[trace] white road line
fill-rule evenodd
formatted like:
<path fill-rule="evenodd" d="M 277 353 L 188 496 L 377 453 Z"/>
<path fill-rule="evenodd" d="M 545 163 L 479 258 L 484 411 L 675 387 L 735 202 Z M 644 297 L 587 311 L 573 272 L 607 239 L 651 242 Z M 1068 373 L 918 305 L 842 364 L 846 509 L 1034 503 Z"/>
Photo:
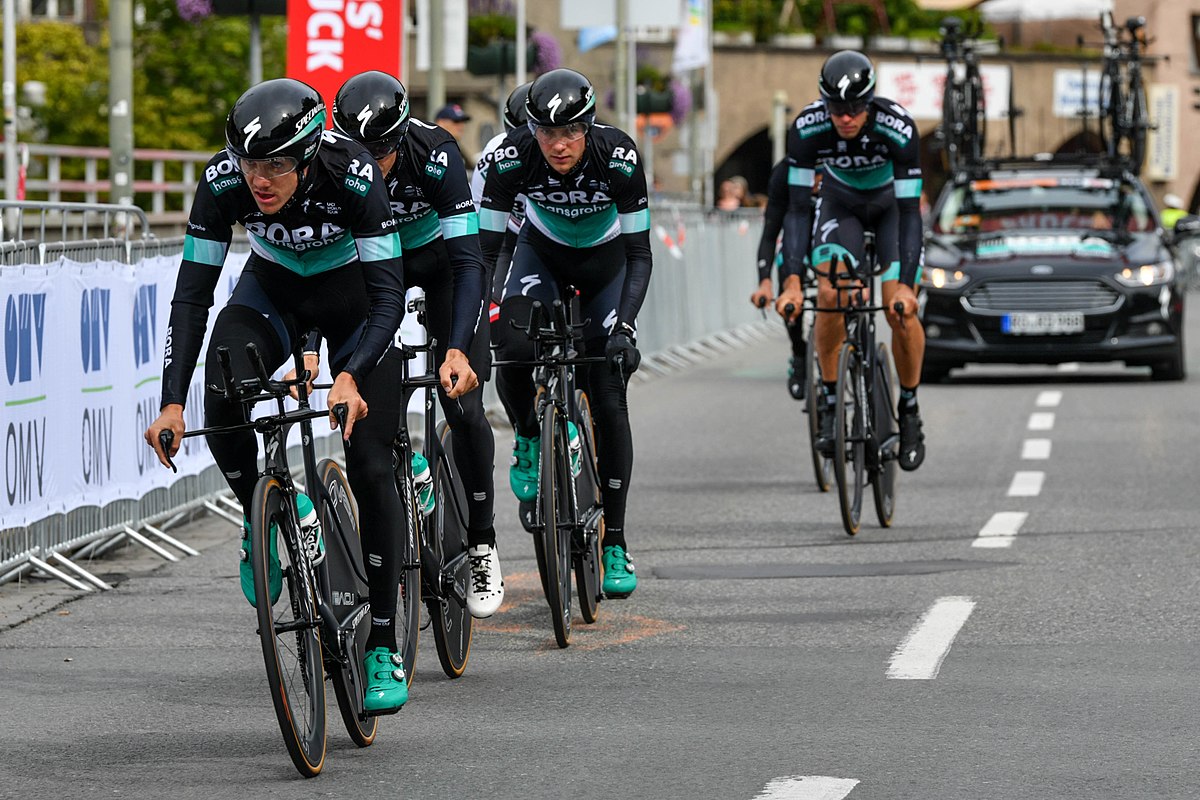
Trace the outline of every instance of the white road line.
<path fill-rule="evenodd" d="M 1049 430 L 1053 429 L 1055 421 L 1055 416 L 1054 412 L 1035 412 L 1030 415 L 1027 428 L 1030 430 Z"/>
<path fill-rule="evenodd" d="M 1061 402 L 1063 394 L 1060 390 L 1049 390 L 1040 392 L 1035 403 L 1039 407 L 1057 407 Z"/>
<path fill-rule="evenodd" d="M 1007 493 L 1008 497 L 1033 497 L 1039 495 L 1045 478 L 1045 473 L 1041 471 L 1017 471 L 1014 476 Z"/>
<path fill-rule="evenodd" d="M 1081 364 L 1078 362 L 1068 362 L 1058 365 L 1058 371 L 1069 373 L 1079 372 L 1081 368 Z"/>
<path fill-rule="evenodd" d="M 918 623 L 892 655 L 886 677 L 890 679 L 911 680 L 929 680 L 936 677 L 954 639 L 974 609 L 975 601 L 968 597 L 942 597 L 926 612 Z"/>
<path fill-rule="evenodd" d="M 755 795 L 754 800 L 843 800 L 860 781 L 853 779 L 818 776 L 799 776 L 797 777 L 781 778 L 770 781 L 759 794 Z"/>
<path fill-rule="evenodd" d="M 1051 451 L 1051 439 L 1032 438 L 1024 440 L 1022 450 L 1021 458 L 1024 460 L 1044 460 L 1049 459 Z"/>
<path fill-rule="evenodd" d="M 973 541 L 972 546 L 982 548 L 1003 548 L 1011 546 L 1014 538 L 1029 515 L 1025 512 L 997 512 L 991 518 L 979 532 L 977 538 Z"/>

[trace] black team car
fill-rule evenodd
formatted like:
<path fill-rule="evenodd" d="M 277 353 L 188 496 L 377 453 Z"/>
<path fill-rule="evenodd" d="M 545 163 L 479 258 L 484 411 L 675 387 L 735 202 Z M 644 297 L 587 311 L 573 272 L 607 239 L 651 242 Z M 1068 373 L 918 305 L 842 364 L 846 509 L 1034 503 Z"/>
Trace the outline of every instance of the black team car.
<path fill-rule="evenodd" d="M 922 378 L 931 382 L 945 378 L 951 369 L 973 363 L 1045 364 L 1122 361 L 1128 366 L 1148 366 L 1154 380 L 1182 380 L 1185 376 L 1183 312 L 1185 295 L 1170 236 L 1161 229 L 1153 200 L 1140 180 L 1130 172 L 1093 163 L 1052 160 L 984 163 L 946 184 L 929 219 L 922 279 L 921 313 L 927 336 Z"/>

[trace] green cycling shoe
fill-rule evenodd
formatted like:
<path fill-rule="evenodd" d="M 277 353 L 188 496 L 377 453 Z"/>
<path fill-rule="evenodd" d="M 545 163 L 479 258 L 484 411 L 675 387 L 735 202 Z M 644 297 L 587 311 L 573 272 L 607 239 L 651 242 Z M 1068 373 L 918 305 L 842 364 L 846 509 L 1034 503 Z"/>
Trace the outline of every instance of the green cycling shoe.
<path fill-rule="evenodd" d="M 516 433 L 513 452 L 510 462 L 510 485 L 514 494 L 519 501 L 530 502 L 537 498 L 540 451 L 540 437 L 528 438 Z"/>
<path fill-rule="evenodd" d="M 364 658 L 364 670 L 366 677 L 366 687 L 364 699 L 364 709 L 371 714 L 384 714 L 397 712 L 408 701 L 408 689 L 404 667 L 401 656 L 383 647 L 378 647 L 369 651 Z"/>
<path fill-rule="evenodd" d="M 602 591 L 606 597 L 618 599 L 628 597 L 636 589 L 637 581 L 634 565 L 631 558 L 623 546 L 616 545 L 603 547 L 602 561 L 604 574 L 602 585 Z"/>
<path fill-rule="evenodd" d="M 314 565 L 320 563 L 326 555 L 319 523 L 313 504 L 305 493 L 297 493 L 297 510 L 301 525 L 302 541 Z M 242 538 L 239 555 L 239 572 L 242 591 L 248 602 L 256 608 L 256 599 L 251 561 L 251 550 L 249 522 L 244 516 Z M 277 602 L 282 590 L 282 574 L 278 550 L 278 525 L 271 524 L 268 580 L 271 606 Z"/>

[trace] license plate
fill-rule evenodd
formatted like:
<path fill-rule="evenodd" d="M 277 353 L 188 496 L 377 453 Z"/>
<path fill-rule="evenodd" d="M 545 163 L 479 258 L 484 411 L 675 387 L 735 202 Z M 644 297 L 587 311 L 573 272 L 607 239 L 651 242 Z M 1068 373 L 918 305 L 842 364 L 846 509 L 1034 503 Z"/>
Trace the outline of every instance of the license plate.
<path fill-rule="evenodd" d="M 1016 313 L 1004 315 L 1001 324 L 1002 333 L 1014 335 L 1047 335 L 1080 333 L 1085 329 L 1083 312 L 1037 312 L 1035 313 Z"/>

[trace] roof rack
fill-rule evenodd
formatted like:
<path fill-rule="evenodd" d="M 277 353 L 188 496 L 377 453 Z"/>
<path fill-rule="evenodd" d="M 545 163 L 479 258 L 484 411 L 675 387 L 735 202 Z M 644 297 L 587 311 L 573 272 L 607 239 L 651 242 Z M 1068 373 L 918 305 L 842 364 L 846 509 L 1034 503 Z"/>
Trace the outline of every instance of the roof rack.
<path fill-rule="evenodd" d="M 1133 175 L 1129 160 L 1125 158 L 1114 160 L 1104 153 L 1066 153 L 1062 154 L 1040 153 L 1026 156 L 988 158 L 966 165 L 955 177 L 957 182 L 975 180 L 986 177 L 990 173 L 999 169 L 1043 169 L 1054 166 L 1075 167 L 1095 167 L 1102 177 L 1118 179 Z"/>

